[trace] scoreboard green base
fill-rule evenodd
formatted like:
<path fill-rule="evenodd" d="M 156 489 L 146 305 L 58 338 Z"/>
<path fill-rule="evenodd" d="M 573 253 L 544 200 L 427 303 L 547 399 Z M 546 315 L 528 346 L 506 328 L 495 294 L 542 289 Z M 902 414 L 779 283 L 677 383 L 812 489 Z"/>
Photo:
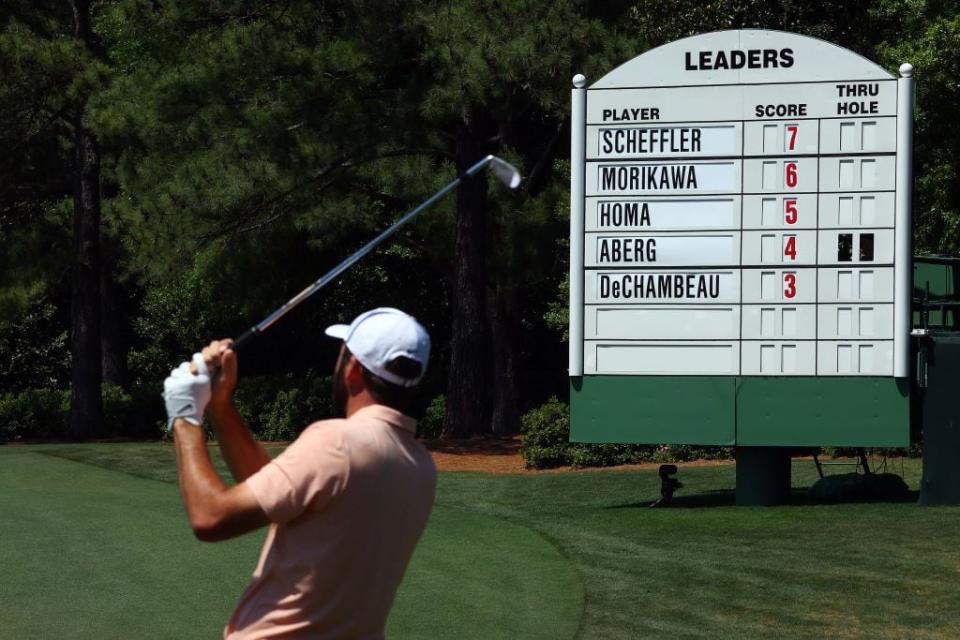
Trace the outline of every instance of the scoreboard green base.
<path fill-rule="evenodd" d="M 747 446 L 907 447 L 910 443 L 909 381 L 886 377 L 826 377 L 636 376 L 597 375 L 571 379 L 571 440 L 575 442 Z"/>

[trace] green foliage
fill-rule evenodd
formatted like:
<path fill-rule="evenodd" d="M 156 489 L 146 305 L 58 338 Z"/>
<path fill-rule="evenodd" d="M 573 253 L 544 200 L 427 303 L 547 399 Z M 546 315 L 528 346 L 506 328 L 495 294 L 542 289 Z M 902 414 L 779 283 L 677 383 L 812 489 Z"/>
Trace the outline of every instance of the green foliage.
<path fill-rule="evenodd" d="M 66 423 L 70 408 L 70 390 L 43 388 L 29 388 L 21 391 L 0 394 L 0 442 L 10 442 L 24 440 L 60 439 L 64 437 Z M 130 394 L 117 385 L 103 384 L 102 391 L 104 414 L 104 423 L 98 431 L 105 438 L 129 437 L 133 436 L 157 438 L 161 433 L 163 409 L 159 399 L 159 393 L 141 394 Z"/>
<path fill-rule="evenodd" d="M 446 399 L 445 395 L 439 395 L 432 399 L 428 405 L 421 420 L 417 423 L 417 436 L 424 439 L 436 439 L 441 436 L 446 410 Z"/>
<path fill-rule="evenodd" d="M 27 440 L 62 438 L 66 428 L 66 422 L 69 409 L 69 392 L 55 389 L 28 389 L 20 392 L 0 394 L 0 442 L 12 442 Z"/>
<path fill-rule="evenodd" d="M 573 443 L 569 441 L 570 435 L 569 406 L 553 397 L 546 403 L 526 413 L 522 419 L 522 431 L 523 437 L 522 454 L 528 468 L 542 469 L 562 466 L 585 467 L 600 467 L 647 462 L 681 462 L 700 459 L 732 459 L 732 449 L 725 447 L 700 447 L 684 445 L 641 445 L 606 443 Z"/>
<path fill-rule="evenodd" d="M 569 441 L 570 429 L 568 405 L 553 397 L 543 405 L 527 412 L 521 419 L 521 432 L 523 436 L 522 454 L 528 467 L 535 468 L 548 468 L 570 464 L 569 450 L 570 446 Z"/>
<path fill-rule="evenodd" d="M 304 378 L 284 377 L 259 377 L 243 379 L 237 390 L 235 400 L 237 407 L 258 439 L 266 441 L 290 441 L 295 439 L 302 430 L 314 422 L 331 417 L 333 413 L 331 394 L 331 377 L 308 373 Z"/>
<path fill-rule="evenodd" d="M 106 418 L 109 434 L 154 434 L 162 416 L 158 388 L 170 368 L 211 338 L 237 334 L 453 177 L 458 129 L 466 126 L 481 152 L 496 152 L 517 163 L 527 179 L 519 193 L 490 188 L 485 236 L 490 299 L 510 322 L 521 379 L 538 381 L 523 388 L 522 406 L 534 406 L 565 388 L 563 341 L 567 341 L 568 125 L 570 77 L 581 71 L 592 81 L 653 46 L 709 30 L 748 27 L 782 29 L 824 38 L 877 60 L 893 73 L 903 61 L 916 65 L 916 241 L 920 252 L 960 253 L 960 176 L 957 83 L 960 72 L 960 6 L 940 0 L 769 1 L 681 0 L 672 3 L 482 2 L 478 0 L 320 3 L 302 0 L 279 3 L 108 0 L 91 5 L 97 44 L 90 52 L 73 38 L 73 16 L 68 3 L 11 1 L 0 7 L 0 191 L 0 387 L 4 392 L 67 387 L 72 174 L 71 132 L 78 114 L 97 135 L 102 153 L 103 237 L 111 255 L 110 276 L 123 281 L 124 319 L 134 326 L 128 361 L 132 378 L 121 396 L 104 390 L 123 410 Z M 446 391 L 456 243 L 452 241 L 455 199 L 450 196 L 290 317 L 244 359 L 246 377 L 277 377 L 277 389 L 248 407 L 262 431 L 283 440 L 326 405 L 326 393 L 283 386 L 314 378 L 333 350 L 319 329 L 381 303 L 404 307 L 419 317 L 435 337 L 429 396 Z M 691 449 L 650 450 L 556 443 L 548 437 L 539 450 L 568 464 L 589 465 L 640 457 L 702 455 Z"/>
<path fill-rule="evenodd" d="M 914 136 L 915 164 L 914 235 L 918 252 L 960 255 L 960 162 L 957 155 L 960 144 L 960 133 L 955 125 L 960 115 L 960 104 L 957 99 L 957 79 L 960 75 L 960 4 L 933 0 L 889 0 L 879 3 L 874 11 L 877 20 L 895 26 L 896 30 L 877 44 L 877 57 L 884 66 L 895 72 L 904 61 L 913 64 L 916 90 Z"/>
<path fill-rule="evenodd" d="M 57 317 L 57 308 L 46 296 L 38 296 L 29 300 L 21 311 L 14 310 L 4 321 L 0 321 L 0 389 L 10 392 L 34 388 L 45 388 L 62 387 L 69 379 L 69 352 L 66 332 L 63 327 L 62 319 Z"/>

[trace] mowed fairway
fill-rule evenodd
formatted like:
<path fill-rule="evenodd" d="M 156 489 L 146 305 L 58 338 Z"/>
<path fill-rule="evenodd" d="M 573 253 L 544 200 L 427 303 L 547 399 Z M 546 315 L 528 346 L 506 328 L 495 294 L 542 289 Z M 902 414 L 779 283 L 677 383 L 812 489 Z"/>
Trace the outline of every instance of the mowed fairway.
<path fill-rule="evenodd" d="M 435 513 L 401 590 L 388 630 L 396 638 L 833 638 L 960 638 L 960 508 L 920 508 L 911 503 L 738 508 L 732 507 L 733 466 L 680 467 L 684 484 L 674 509 L 646 509 L 659 490 L 655 471 L 611 472 L 495 476 L 476 473 L 442 473 Z M 99 444 L 0 448 L 0 616 L 3 637 L 38 638 L 216 637 L 254 566 L 262 534 L 212 546 L 192 540 L 178 499 L 171 446 L 159 444 Z M 816 477 L 811 461 L 794 463 L 795 487 L 807 486 Z M 914 489 L 919 481 L 919 461 L 906 461 L 903 474 Z"/>

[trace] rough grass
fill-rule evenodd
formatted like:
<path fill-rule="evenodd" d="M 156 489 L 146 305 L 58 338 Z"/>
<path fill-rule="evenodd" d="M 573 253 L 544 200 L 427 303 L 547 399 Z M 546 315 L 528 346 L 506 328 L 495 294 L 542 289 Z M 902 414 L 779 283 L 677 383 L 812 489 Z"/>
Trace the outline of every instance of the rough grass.
<path fill-rule="evenodd" d="M 960 638 L 960 508 L 918 507 L 913 502 L 824 506 L 805 503 L 800 490 L 816 478 L 812 461 L 794 461 L 797 505 L 771 508 L 733 507 L 734 466 L 679 467 L 684 485 L 673 509 L 647 509 L 659 490 L 655 471 L 490 476 L 477 473 L 442 473 L 435 514 L 399 596 L 390 625 L 391 637 L 712 638 Z M 260 535 L 221 545 L 201 545 L 188 535 L 174 485 L 170 446 L 151 443 L 0 448 L 0 508 L 6 516 L 0 523 L 0 616 L 10 637 L 208 637 L 216 635 L 253 566 Z M 920 471 L 919 460 L 892 464 L 916 489 Z"/>

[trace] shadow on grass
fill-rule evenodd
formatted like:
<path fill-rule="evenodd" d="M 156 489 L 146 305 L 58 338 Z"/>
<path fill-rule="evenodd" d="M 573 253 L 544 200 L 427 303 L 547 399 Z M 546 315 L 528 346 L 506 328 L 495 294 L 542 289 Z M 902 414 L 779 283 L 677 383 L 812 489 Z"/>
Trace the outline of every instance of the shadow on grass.
<path fill-rule="evenodd" d="M 669 505 L 655 507 L 659 509 L 697 509 L 736 506 L 736 494 L 734 489 L 704 491 L 691 495 L 676 495 Z M 806 489 L 793 488 L 787 502 L 779 506 L 815 506 L 820 505 L 827 506 L 843 504 L 880 504 L 917 503 L 920 491 L 912 490 L 903 496 L 878 499 L 862 499 L 838 501 L 818 501 L 809 497 Z M 648 500 L 607 506 L 606 509 L 649 509 L 654 500 Z"/>

